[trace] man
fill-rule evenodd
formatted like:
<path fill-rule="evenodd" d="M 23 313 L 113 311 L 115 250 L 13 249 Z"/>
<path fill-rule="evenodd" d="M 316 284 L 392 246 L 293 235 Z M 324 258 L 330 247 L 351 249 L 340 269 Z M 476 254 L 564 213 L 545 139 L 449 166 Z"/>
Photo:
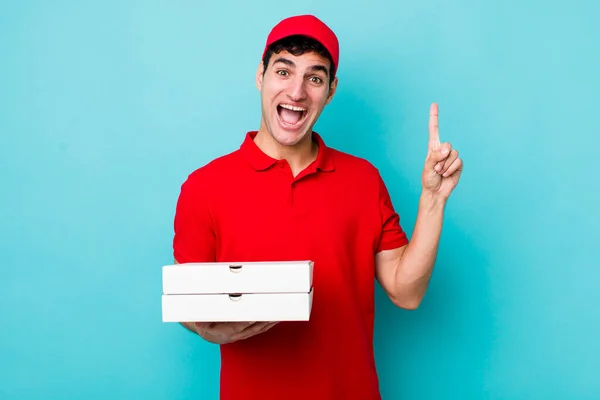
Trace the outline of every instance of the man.
<path fill-rule="evenodd" d="M 408 309 L 417 308 L 426 291 L 436 257 L 446 201 L 458 182 L 462 169 L 462 161 L 448 143 L 439 143 L 436 104 L 432 105 L 429 126 L 429 146 L 422 177 L 423 187 L 416 224 L 410 244 L 378 170 L 367 161 L 328 147 L 320 135 L 311 130 L 323 109 L 333 99 L 338 83 L 339 47 L 336 35 L 322 22 L 313 16 L 306 15 L 287 18 L 276 25 L 268 36 L 264 54 L 256 75 L 256 84 L 261 96 L 262 116 L 259 130 L 247 133 L 239 149 L 214 160 L 190 174 L 182 186 L 175 217 L 174 262 L 314 260 L 314 293 L 312 314 L 309 322 L 182 323 L 208 342 L 219 344 L 221 351 L 221 399 L 353 399 L 368 400 L 380 398 L 373 351 L 374 283 L 375 277 L 395 305 Z"/>

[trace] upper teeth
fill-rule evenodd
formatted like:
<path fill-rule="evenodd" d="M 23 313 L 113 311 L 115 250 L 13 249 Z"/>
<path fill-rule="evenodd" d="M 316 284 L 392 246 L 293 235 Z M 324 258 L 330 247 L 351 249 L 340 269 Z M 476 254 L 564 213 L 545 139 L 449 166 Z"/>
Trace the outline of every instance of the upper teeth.
<path fill-rule="evenodd" d="M 300 112 L 306 111 L 306 109 L 301 107 L 297 107 L 285 104 L 281 104 L 281 107 L 284 108 L 294 111 L 302 111 Z"/>

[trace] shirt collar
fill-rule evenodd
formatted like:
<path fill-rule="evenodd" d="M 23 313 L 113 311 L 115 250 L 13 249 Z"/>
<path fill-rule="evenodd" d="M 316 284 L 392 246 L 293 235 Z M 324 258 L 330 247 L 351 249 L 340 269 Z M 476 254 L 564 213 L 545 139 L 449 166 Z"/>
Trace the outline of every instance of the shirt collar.
<path fill-rule="evenodd" d="M 266 170 L 275 164 L 278 160 L 269 156 L 258 147 L 254 141 L 257 131 L 249 131 L 246 135 L 244 140 L 240 147 L 241 152 L 252 167 L 259 171 Z M 332 151 L 325 143 L 322 138 L 318 133 L 313 131 L 312 136 L 319 146 L 316 160 L 312 164 L 317 170 L 328 171 L 333 171 L 335 168 Z"/>

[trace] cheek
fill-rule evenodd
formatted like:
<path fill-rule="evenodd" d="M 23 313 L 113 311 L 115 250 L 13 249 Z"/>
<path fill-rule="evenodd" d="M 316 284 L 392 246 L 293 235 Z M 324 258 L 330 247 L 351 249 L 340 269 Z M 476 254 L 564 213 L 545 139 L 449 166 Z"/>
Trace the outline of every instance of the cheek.
<path fill-rule="evenodd" d="M 266 94 L 271 95 L 275 95 L 285 90 L 286 86 L 286 84 L 284 81 L 276 79 L 270 79 L 265 82 L 263 82 L 263 92 Z"/>
<path fill-rule="evenodd" d="M 323 90 L 322 88 L 315 88 L 309 92 L 309 96 L 312 106 L 321 108 L 325 105 L 327 100 L 328 94 L 327 90 Z"/>

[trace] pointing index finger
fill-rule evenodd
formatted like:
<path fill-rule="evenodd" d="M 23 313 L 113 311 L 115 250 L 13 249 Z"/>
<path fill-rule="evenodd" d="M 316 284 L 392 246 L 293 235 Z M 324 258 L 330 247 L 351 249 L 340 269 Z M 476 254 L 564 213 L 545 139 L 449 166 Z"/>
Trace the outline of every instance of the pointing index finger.
<path fill-rule="evenodd" d="M 438 124 L 438 117 L 439 111 L 437 103 L 432 103 L 430 108 L 429 131 L 429 149 L 432 151 L 440 149 L 440 142 Z"/>

